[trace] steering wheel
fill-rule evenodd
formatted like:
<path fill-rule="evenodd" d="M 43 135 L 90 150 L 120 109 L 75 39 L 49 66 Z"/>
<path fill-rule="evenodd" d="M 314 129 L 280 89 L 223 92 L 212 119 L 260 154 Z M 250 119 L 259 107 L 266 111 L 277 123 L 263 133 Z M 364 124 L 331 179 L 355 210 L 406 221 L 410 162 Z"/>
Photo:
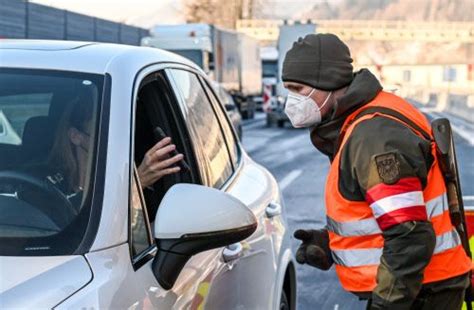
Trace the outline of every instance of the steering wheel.
<path fill-rule="evenodd" d="M 77 214 L 78 213 L 67 197 L 53 184 L 45 179 L 42 179 L 33 175 L 18 171 L 0 171 L 0 184 L 6 184 L 9 186 L 22 188 L 30 188 L 36 190 L 41 193 L 46 195 L 46 196 L 51 203 L 42 204 L 42 208 L 48 208 L 44 212 L 56 223 L 61 227 L 63 227 L 72 221 Z"/>

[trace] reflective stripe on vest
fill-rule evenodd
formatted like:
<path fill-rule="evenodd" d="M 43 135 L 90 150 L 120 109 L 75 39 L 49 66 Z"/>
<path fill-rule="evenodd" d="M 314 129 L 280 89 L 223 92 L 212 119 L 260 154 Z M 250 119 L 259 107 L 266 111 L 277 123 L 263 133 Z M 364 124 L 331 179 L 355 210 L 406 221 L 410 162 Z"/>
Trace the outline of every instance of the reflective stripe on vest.
<path fill-rule="evenodd" d="M 376 265 L 380 263 L 380 258 L 382 254 L 382 248 L 375 248 L 373 249 L 362 249 L 340 250 L 333 250 L 332 253 L 333 259 L 336 264 L 348 267 L 355 267 L 367 265 Z"/>
<path fill-rule="evenodd" d="M 361 249 L 339 250 L 333 250 L 332 253 L 333 259 L 336 264 L 348 267 L 355 267 L 369 265 L 375 265 L 379 264 L 383 249 L 381 248 L 374 248 L 370 249 Z M 457 231 L 454 229 L 446 233 L 440 235 L 436 237 L 436 243 L 433 255 L 434 254 L 438 254 L 461 245 L 461 241 Z"/>
<path fill-rule="evenodd" d="M 355 236 L 363 236 L 376 234 L 380 234 L 381 231 L 374 217 L 356 221 L 344 222 L 338 222 L 327 215 L 327 226 L 329 230 L 335 233 L 340 236 L 348 237 Z M 441 215 L 443 212 L 448 211 L 447 197 L 445 193 L 425 203 L 427 211 L 428 219 L 431 219 L 436 216 Z"/>
<path fill-rule="evenodd" d="M 331 218 L 332 217 L 327 216 L 327 229 L 335 233 L 340 236 L 350 237 L 351 236 L 362 236 L 376 234 L 380 234 L 381 231 L 374 217 L 370 218 L 356 221 L 346 222 L 338 222 Z"/>
<path fill-rule="evenodd" d="M 448 211 L 448 208 L 447 195 L 445 194 L 442 195 L 434 198 L 426 202 L 426 207 L 427 211 L 428 219 L 432 219 L 434 217 L 442 214 L 443 212 Z"/>

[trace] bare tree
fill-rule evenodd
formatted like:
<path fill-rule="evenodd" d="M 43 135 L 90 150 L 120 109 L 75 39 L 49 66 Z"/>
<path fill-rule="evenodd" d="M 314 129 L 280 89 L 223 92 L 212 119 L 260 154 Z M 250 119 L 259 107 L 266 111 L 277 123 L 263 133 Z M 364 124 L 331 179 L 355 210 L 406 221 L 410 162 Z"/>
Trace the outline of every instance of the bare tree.
<path fill-rule="evenodd" d="M 243 17 L 245 18 L 252 19 L 257 19 L 262 17 L 261 15 L 264 10 L 263 9 L 265 0 L 247 0 L 247 9 L 248 7 L 247 13 L 248 15 Z M 272 7 L 272 5 L 269 6 Z"/>
<path fill-rule="evenodd" d="M 244 18 L 251 18 L 255 17 L 255 13 L 259 9 L 256 3 L 259 0 L 229 0 L 225 1 L 219 0 L 185 0 L 186 18 L 187 22 L 194 23 L 207 23 L 216 25 L 231 29 L 235 29 L 237 20 Z"/>
<path fill-rule="evenodd" d="M 186 21 L 190 23 L 196 23 L 200 22 L 204 23 L 208 23 L 212 22 L 213 18 L 214 0 L 185 0 L 185 11 Z"/>

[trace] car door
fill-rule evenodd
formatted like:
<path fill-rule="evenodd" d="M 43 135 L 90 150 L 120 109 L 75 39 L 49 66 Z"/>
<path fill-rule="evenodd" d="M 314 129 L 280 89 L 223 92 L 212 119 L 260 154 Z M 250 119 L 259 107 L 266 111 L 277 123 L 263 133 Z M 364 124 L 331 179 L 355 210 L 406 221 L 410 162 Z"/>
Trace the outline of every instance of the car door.
<path fill-rule="evenodd" d="M 144 198 L 143 190 L 139 184 L 138 176 L 135 172 L 131 185 L 130 218 L 130 252 L 134 272 L 132 276 L 137 298 L 136 302 L 140 307 L 163 309 L 196 309 L 205 304 L 210 280 L 225 272 L 224 264 L 220 259 L 220 250 L 212 250 L 197 254 L 190 259 L 180 274 L 174 286 L 169 290 L 164 290 L 158 283 L 152 271 L 152 263 L 157 249 L 152 233 L 153 224 L 150 219 L 155 218 L 146 211 L 157 209 L 148 207 Z M 167 96 L 160 96 L 161 100 L 152 103 L 167 105 L 155 111 L 163 111 L 167 109 L 172 109 L 174 94 L 167 94 Z M 185 124 L 178 124 L 181 120 L 174 117 L 172 111 L 168 111 L 166 122 L 174 127 L 181 127 Z M 174 135 L 174 144 L 183 145 L 188 139 L 185 132 L 180 132 L 181 135 Z M 156 71 L 147 75 L 143 80 L 155 79 L 164 75 L 163 71 Z M 170 90 L 165 85 L 157 84 L 157 93 L 162 94 Z M 192 170 L 196 165 L 193 161 L 196 156 L 185 156 Z M 141 101 L 145 100 L 145 96 L 141 96 Z M 154 113 L 148 109 L 147 113 Z M 165 102 L 163 98 L 170 100 Z M 176 141 L 180 138 L 184 141 Z M 193 171 L 193 175 L 199 173 Z"/>
<path fill-rule="evenodd" d="M 203 177 L 203 184 L 220 189 L 236 197 L 247 205 L 254 213 L 258 220 L 258 229 L 252 236 L 240 243 L 221 249 L 219 260 L 225 263 L 225 272 L 212 279 L 210 284 L 206 306 L 211 309 L 235 308 L 248 309 L 261 309 L 270 308 L 273 302 L 273 294 L 276 276 L 276 261 L 274 244 L 272 236 L 273 230 L 273 220 L 267 216 L 268 207 L 277 193 L 267 174 L 250 161 L 245 159 L 226 118 L 219 109 L 218 104 L 213 103 L 215 99 L 203 78 L 196 72 L 190 71 L 185 68 L 173 68 L 166 71 L 180 100 L 180 106 L 196 155 L 198 167 Z"/>
<path fill-rule="evenodd" d="M 157 210 L 146 204 L 143 186 L 141 186 L 135 163 L 136 142 L 140 143 L 136 136 L 137 124 L 143 125 L 144 119 L 137 116 L 138 110 L 134 104 L 131 125 L 130 168 L 128 227 L 128 242 L 99 251 L 88 253 L 87 258 L 94 273 L 94 279 L 92 284 L 85 287 L 77 297 L 63 304 L 63 308 L 78 308 L 83 305 L 96 305 L 100 308 L 109 309 L 198 309 L 206 303 L 209 289 L 209 283 L 215 278 L 221 277 L 226 271 L 225 265 L 220 259 L 221 254 L 220 249 L 203 252 L 192 257 L 181 271 L 173 287 L 167 290 L 160 286 L 153 272 L 152 264 L 158 250 L 152 232 L 154 216 L 147 210 Z M 152 102 L 158 102 L 148 96 L 140 96 L 140 86 L 142 82 L 148 80 L 153 75 L 159 76 L 161 67 L 149 68 L 138 77 L 133 101 L 137 106 L 146 97 Z M 194 176 L 195 172 L 194 156 L 186 156 Z M 157 94 L 161 95 L 169 89 L 161 87 Z M 173 138 L 188 141 L 186 137 L 180 135 Z M 170 117 L 167 121 L 171 123 L 177 123 L 176 119 Z M 173 140 L 178 145 L 183 145 L 183 141 Z M 166 98 L 172 98 L 174 94 L 167 94 Z M 153 113 L 148 109 L 144 114 Z M 144 130 L 140 134 L 147 134 Z"/>

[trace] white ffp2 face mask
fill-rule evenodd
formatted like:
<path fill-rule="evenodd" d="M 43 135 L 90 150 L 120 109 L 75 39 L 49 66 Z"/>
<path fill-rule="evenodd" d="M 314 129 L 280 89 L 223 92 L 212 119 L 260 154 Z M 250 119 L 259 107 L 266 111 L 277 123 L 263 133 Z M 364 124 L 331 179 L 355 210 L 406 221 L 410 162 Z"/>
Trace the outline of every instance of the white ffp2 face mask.
<path fill-rule="evenodd" d="M 297 93 L 289 92 L 286 103 L 285 108 L 285 112 L 289 118 L 294 128 L 300 128 L 309 127 L 317 125 L 321 122 L 322 118 L 321 114 L 321 110 L 327 102 L 331 96 L 332 92 L 329 93 L 322 105 L 319 108 L 317 104 L 311 97 L 315 89 L 313 89 L 308 96 L 304 96 Z"/>

